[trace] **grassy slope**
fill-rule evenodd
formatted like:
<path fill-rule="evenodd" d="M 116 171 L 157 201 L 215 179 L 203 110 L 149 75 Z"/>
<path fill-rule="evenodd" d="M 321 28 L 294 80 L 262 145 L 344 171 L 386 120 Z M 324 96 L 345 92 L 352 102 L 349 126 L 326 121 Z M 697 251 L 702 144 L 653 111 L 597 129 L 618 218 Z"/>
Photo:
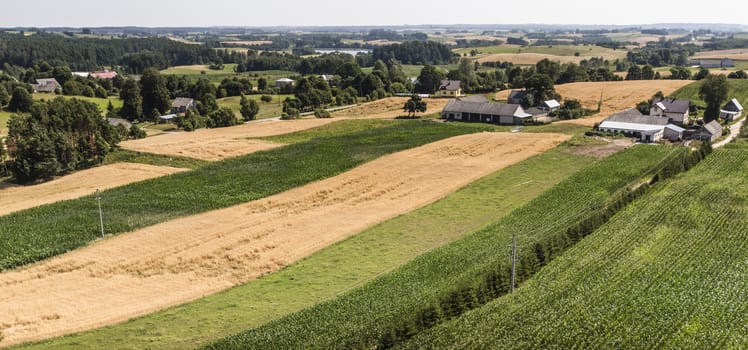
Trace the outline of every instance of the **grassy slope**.
<path fill-rule="evenodd" d="M 8 135 L 7 134 L 8 130 L 7 129 L 7 123 L 10 118 L 13 114 L 11 112 L 7 112 L 3 110 L 0 110 L 0 136 Z"/>
<path fill-rule="evenodd" d="M 174 218 L 229 206 L 267 196 L 317 180 L 338 174 L 355 166 L 383 155 L 453 136 L 480 131 L 478 129 L 446 124 L 409 121 L 394 123 L 386 128 L 361 130 L 342 135 L 316 139 L 275 149 L 213 163 L 196 170 L 145 181 L 102 192 L 107 204 L 105 210 L 109 213 L 106 231 L 113 234 L 130 231 Z M 88 197 L 46 205 L 0 217 L 0 270 L 33 262 L 83 246 L 96 238 L 97 227 L 95 202 Z"/>
<path fill-rule="evenodd" d="M 737 98 L 744 107 L 748 105 L 748 80 L 728 79 L 728 82 L 730 86 L 730 92 L 727 99 Z M 677 98 L 688 99 L 700 106 L 706 106 L 705 102 L 699 98 L 699 91 L 702 81 L 698 81 L 691 84 L 686 85 L 673 93 L 672 96 Z"/>
<path fill-rule="evenodd" d="M 568 178 L 555 187 L 498 221 L 462 239 L 428 253 L 334 300 L 317 305 L 255 329 L 244 332 L 212 344 L 210 348 L 307 348 L 366 347 L 390 331 L 393 324 L 410 319 L 434 301 L 449 295 L 456 288 L 484 280 L 486 273 L 505 269 L 508 264 L 505 253 L 512 234 L 518 234 L 520 241 L 530 244 L 553 234 L 558 230 L 565 232 L 567 225 L 584 216 L 590 206 L 606 199 L 609 194 L 636 178 L 672 150 L 665 147 L 638 146 L 619 153 L 592 166 Z"/>
<path fill-rule="evenodd" d="M 107 155 L 103 164 L 110 164 L 122 162 L 138 163 L 162 166 L 167 166 L 181 168 L 195 169 L 208 164 L 211 162 L 192 158 L 163 155 L 141 152 L 133 151 L 122 149 L 118 149 Z"/>
<path fill-rule="evenodd" d="M 661 186 L 629 207 L 604 226 L 548 265 L 516 294 L 507 296 L 419 336 L 409 344 L 411 348 L 635 348 L 742 348 L 748 341 L 746 291 L 748 287 L 748 177 L 748 153 L 744 145 L 717 150 L 696 168 Z"/>
<path fill-rule="evenodd" d="M 485 177 L 431 205 L 382 223 L 318 253 L 283 270 L 219 294 L 118 325 L 33 345 L 29 348 L 61 349 L 110 347 L 123 348 L 186 348 L 256 326 L 341 294 L 431 249 L 451 241 L 492 221 L 531 199 L 578 169 L 592 162 L 591 158 L 572 155 L 556 149 Z"/>
<path fill-rule="evenodd" d="M 282 105 L 279 105 L 279 99 L 282 100 L 293 95 L 269 95 L 274 99 L 270 102 L 259 101 L 262 95 L 247 95 L 247 98 L 256 100 L 260 106 L 260 110 L 256 118 L 259 119 L 278 117 L 282 115 Z M 239 112 L 241 107 L 240 102 L 241 96 L 235 96 L 233 97 L 228 97 L 216 100 L 219 107 L 227 107 L 234 111 L 237 118 L 242 119 L 241 113 Z"/>
<path fill-rule="evenodd" d="M 50 100 L 58 97 L 62 97 L 68 99 L 74 98 L 94 103 L 98 106 L 102 113 L 106 113 L 109 102 L 110 100 L 116 109 L 117 108 L 122 107 L 123 103 L 118 97 L 114 96 L 107 98 L 86 97 L 82 96 L 71 96 L 57 95 L 45 93 L 35 93 L 31 96 L 33 96 L 34 100 Z"/>

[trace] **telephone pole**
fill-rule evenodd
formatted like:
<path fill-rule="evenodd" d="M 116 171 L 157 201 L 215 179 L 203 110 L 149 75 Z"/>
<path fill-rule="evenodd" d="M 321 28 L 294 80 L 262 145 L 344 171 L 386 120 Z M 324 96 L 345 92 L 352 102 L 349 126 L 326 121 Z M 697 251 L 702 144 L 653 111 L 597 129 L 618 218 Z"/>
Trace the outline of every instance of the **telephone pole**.
<path fill-rule="evenodd" d="M 511 264 L 511 284 L 510 293 L 514 293 L 515 286 L 516 264 L 517 252 L 516 239 L 516 235 L 513 235 L 512 238 Z"/>
<path fill-rule="evenodd" d="M 103 239 L 104 235 L 103 216 L 103 214 L 101 204 L 101 198 L 100 191 L 98 188 L 96 191 L 96 197 L 98 204 L 99 215 L 100 223 L 100 228 L 101 236 Z"/>

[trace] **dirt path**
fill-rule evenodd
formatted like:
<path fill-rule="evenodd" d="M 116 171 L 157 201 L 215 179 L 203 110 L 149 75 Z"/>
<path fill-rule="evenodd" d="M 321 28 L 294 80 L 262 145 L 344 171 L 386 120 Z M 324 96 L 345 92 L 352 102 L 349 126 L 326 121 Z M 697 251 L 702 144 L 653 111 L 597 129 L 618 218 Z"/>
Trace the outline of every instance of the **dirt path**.
<path fill-rule="evenodd" d="M 554 89 L 565 99 L 574 99 L 579 100 L 584 108 L 596 109 L 602 94 L 603 100 L 600 113 L 581 119 L 562 121 L 560 123 L 569 123 L 590 126 L 600 122 L 612 114 L 622 111 L 629 108 L 634 108 L 638 102 L 648 100 L 658 91 L 662 91 L 665 97 L 678 89 L 693 82 L 689 80 L 651 80 L 648 81 L 589 82 L 573 83 L 556 85 Z M 506 90 L 497 93 L 497 99 L 506 99 L 510 91 Z"/>
<path fill-rule="evenodd" d="M 224 209 L 175 220 L 111 238 L 38 264 L 0 274 L 0 330 L 5 337 L 0 346 L 61 335 L 107 325 L 195 299 L 236 285 L 281 268 L 377 223 L 426 205 L 483 176 L 542 152 L 569 138 L 566 134 L 481 133 L 456 137 L 380 158 L 335 177 L 313 183 L 267 198 Z"/>
<path fill-rule="evenodd" d="M 59 201 L 77 198 L 94 193 L 98 189 L 103 190 L 139 181 L 187 170 L 178 168 L 130 163 L 117 163 L 79 171 L 54 180 L 36 185 L 26 186 L 10 186 L 0 187 L 0 215 L 5 215 L 13 212 Z"/>
<path fill-rule="evenodd" d="M 725 145 L 733 140 L 740 134 L 740 130 L 742 126 L 748 118 L 748 116 L 743 118 L 737 122 L 731 125 L 730 126 L 730 132 L 729 136 L 725 139 L 714 144 L 713 147 L 718 148 L 716 147 L 721 147 Z"/>
<path fill-rule="evenodd" d="M 142 139 L 122 142 L 119 146 L 129 150 L 159 154 L 188 157 L 212 161 L 251 153 L 282 146 L 281 144 L 249 139 L 253 138 L 279 135 L 308 129 L 328 124 L 340 120 L 336 118 L 321 119 L 315 118 L 313 119 L 289 120 L 272 120 L 224 128 L 208 129 L 200 129 L 193 132 L 181 132 L 167 133 Z"/>

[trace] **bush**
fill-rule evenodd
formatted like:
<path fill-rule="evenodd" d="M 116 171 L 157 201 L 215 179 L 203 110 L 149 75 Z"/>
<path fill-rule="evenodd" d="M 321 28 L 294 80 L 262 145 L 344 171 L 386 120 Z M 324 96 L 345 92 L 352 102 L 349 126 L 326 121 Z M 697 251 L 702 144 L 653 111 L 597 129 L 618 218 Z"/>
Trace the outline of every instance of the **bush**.
<path fill-rule="evenodd" d="M 331 116 L 330 112 L 324 109 L 316 109 L 314 112 L 315 117 L 320 118 L 330 118 Z"/>
<path fill-rule="evenodd" d="M 268 103 L 272 101 L 272 96 L 266 95 L 262 95 L 260 98 L 261 101 Z"/>
<path fill-rule="evenodd" d="M 298 109 L 291 107 L 290 107 L 286 109 L 286 111 L 281 117 L 282 120 L 289 120 L 296 119 L 300 118 L 300 114 Z"/>

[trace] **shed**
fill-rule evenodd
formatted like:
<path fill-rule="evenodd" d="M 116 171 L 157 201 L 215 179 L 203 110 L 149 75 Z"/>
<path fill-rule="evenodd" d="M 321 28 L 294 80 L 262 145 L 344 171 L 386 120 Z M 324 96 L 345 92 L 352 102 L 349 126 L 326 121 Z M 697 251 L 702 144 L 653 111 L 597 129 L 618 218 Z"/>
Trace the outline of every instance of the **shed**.
<path fill-rule="evenodd" d="M 195 108 L 195 102 L 193 98 L 178 97 L 173 100 L 171 110 L 173 114 L 181 113 L 185 113 L 189 109 Z"/>
<path fill-rule="evenodd" d="M 456 120 L 472 122 L 483 122 L 510 125 L 519 125 L 531 123 L 533 119 L 531 114 L 525 112 L 521 106 L 516 104 L 507 104 L 491 102 L 469 102 L 457 100 L 453 100 L 446 105 L 442 112 L 442 118 L 450 120 Z"/>
<path fill-rule="evenodd" d="M 729 122 L 738 117 L 742 114 L 743 110 L 742 106 L 736 98 L 731 99 L 720 111 L 720 116 L 725 122 Z"/>
<path fill-rule="evenodd" d="M 49 78 L 45 79 L 36 79 L 37 84 L 31 84 L 32 88 L 34 92 L 53 93 L 57 90 L 62 88 L 55 78 Z"/>
<path fill-rule="evenodd" d="M 529 94 L 529 91 L 519 90 L 512 90 L 508 96 L 508 100 L 507 102 L 511 104 L 521 104 L 526 96 Z"/>
<path fill-rule="evenodd" d="M 714 120 L 702 126 L 697 133 L 694 134 L 694 139 L 713 142 L 717 139 L 722 135 L 722 125 L 715 120 Z"/>
<path fill-rule="evenodd" d="M 550 99 L 552 100 L 545 101 L 539 105 L 539 108 L 550 112 L 550 111 L 554 111 L 560 108 L 561 104 L 556 100 L 554 99 Z"/>
<path fill-rule="evenodd" d="M 665 126 L 664 131 L 664 138 L 674 142 L 683 139 L 683 136 L 685 129 L 680 127 L 673 124 L 669 124 Z"/>

